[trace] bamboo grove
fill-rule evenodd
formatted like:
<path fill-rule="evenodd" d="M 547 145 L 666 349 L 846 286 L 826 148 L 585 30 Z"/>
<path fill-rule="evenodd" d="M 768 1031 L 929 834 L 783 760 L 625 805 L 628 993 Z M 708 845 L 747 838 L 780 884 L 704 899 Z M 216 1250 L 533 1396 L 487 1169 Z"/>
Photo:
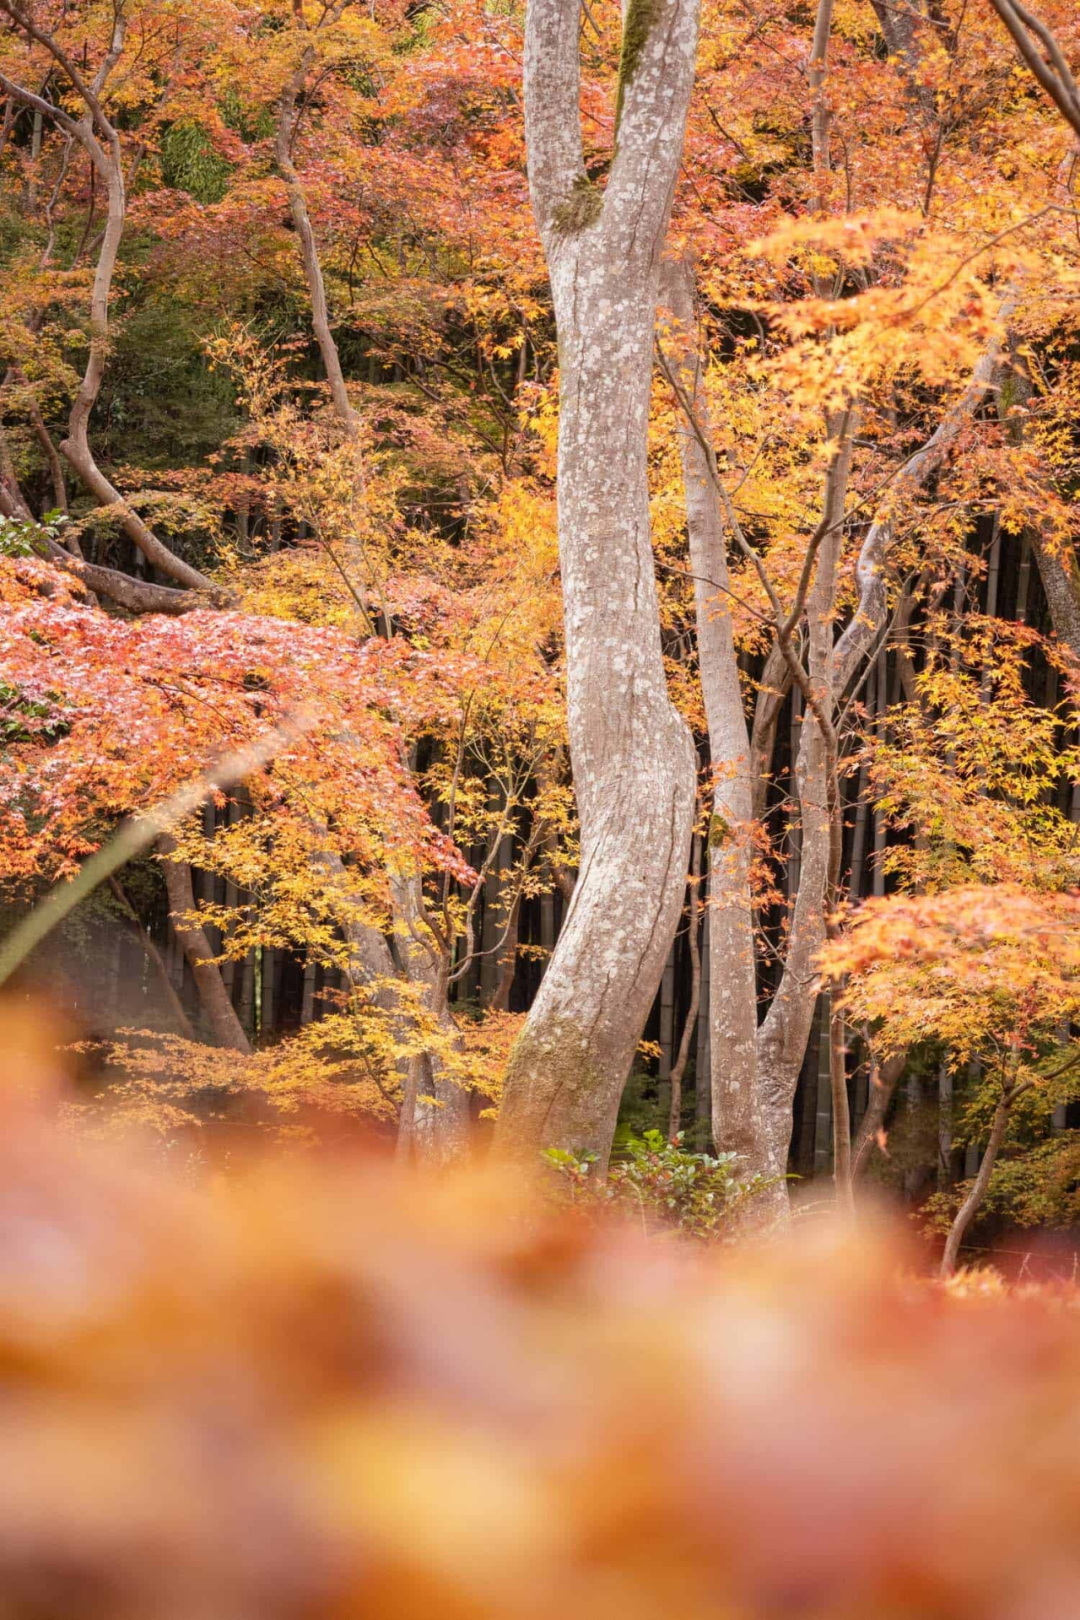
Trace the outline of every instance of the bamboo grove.
<path fill-rule="evenodd" d="M 175 1149 L 223 1117 L 287 1135 L 311 1117 L 360 1116 L 404 1156 L 447 1163 L 476 1144 L 530 1168 L 546 1156 L 578 1185 L 646 1128 L 730 1166 L 757 1219 L 778 1221 L 819 1182 L 843 1207 L 876 1180 L 947 1230 L 950 1268 L 975 1219 L 1064 1227 L 1076 1218 L 1080 1018 L 1077 494 L 1080 490 L 1080 22 L 1067 0 L 845 0 L 587 0 L 297 0 L 0 0 L 0 861 L 9 972 L 66 1005 L 87 1064 L 87 1108 L 144 1122 Z M 55 886 L 72 901 L 58 927 L 20 960 L 20 930 Z M 98 852 L 142 828 L 96 888 L 79 882 Z"/>

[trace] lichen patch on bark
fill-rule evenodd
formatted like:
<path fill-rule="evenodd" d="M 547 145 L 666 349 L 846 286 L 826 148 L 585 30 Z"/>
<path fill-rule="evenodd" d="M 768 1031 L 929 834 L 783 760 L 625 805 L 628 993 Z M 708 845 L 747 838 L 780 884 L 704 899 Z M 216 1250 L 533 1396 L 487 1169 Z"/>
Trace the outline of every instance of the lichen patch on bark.
<path fill-rule="evenodd" d="M 637 72 L 648 37 L 660 14 L 663 0 L 629 0 L 624 23 L 619 68 L 616 113 L 616 135 L 622 114 L 627 88 Z"/>
<path fill-rule="evenodd" d="M 710 817 L 708 827 L 707 847 L 711 850 L 726 845 L 732 837 L 732 828 L 726 819 L 718 812 L 714 812 Z"/>
<path fill-rule="evenodd" d="M 593 225 L 599 220 L 603 206 L 603 192 L 585 174 L 576 176 L 569 196 L 556 206 L 552 215 L 552 228 L 561 235 L 577 234 Z"/>

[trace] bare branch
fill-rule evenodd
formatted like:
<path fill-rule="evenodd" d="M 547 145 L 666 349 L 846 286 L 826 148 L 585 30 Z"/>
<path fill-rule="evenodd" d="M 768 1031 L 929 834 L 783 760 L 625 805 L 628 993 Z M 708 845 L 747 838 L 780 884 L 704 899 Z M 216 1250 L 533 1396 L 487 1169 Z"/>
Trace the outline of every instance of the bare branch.
<path fill-rule="evenodd" d="M 1080 136 L 1080 89 L 1060 46 L 1050 29 L 1018 0 L 991 0 L 991 4 L 1012 36 L 1019 52 L 1029 69 L 1076 133 Z"/>

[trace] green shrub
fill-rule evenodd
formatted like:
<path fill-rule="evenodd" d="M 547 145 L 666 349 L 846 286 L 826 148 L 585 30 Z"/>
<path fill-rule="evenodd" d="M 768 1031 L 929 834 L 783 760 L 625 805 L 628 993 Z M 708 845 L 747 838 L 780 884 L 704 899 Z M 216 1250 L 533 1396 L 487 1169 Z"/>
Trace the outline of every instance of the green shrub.
<path fill-rule="evenodd" d="M 760 1175 L 744 1183 L 736 1175 L 737 1156 L 732 1152 L 715 1155 L 687 1149 L 681 1132 L 673 1143 L 658 1129 L 647 1130 L 640 1136 L 628 1136 L 604 1178 L 595 1174 L 597 1155 L 554 1148 L 546 1149 L 543 1160 L 560 1175 L 572 1201 L 609 1209 L 613 1207 L 638 1219 L 649 1232 L 673 1230 L 699 1240 L 723 1238 L 737 1208 L 768 1185 Z"/>

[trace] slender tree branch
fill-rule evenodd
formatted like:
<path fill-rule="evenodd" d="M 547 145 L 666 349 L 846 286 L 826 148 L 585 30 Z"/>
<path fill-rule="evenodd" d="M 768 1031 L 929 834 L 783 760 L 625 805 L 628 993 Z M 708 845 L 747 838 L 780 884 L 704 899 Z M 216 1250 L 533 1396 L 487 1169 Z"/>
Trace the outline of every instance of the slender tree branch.
<path fill-rule="evenodd" d="M 1080 136 L 1080 89 L 1061 48 L 1053 33 L 1019 0 L 989 0 L 1011 35 L 1024 62 L 1075 132 Z"/>

